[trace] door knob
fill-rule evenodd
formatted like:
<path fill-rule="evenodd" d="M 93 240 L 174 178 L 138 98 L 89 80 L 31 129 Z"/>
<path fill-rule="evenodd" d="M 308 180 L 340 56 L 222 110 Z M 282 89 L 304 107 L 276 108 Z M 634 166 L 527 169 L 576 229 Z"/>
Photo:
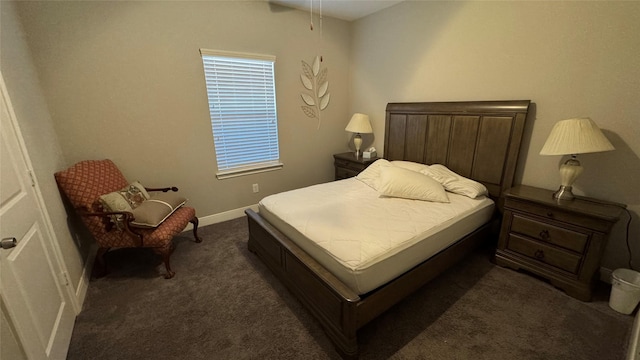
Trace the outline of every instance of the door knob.
<path fill-rule="evenodd" d="M 3 238 L 0 242 L 0 244 L 1 248 L 6 249 L 12 248 L 16 246 L 17 245 L 17 241 L 15 237 L 11 237 L 9 238 Z"/>

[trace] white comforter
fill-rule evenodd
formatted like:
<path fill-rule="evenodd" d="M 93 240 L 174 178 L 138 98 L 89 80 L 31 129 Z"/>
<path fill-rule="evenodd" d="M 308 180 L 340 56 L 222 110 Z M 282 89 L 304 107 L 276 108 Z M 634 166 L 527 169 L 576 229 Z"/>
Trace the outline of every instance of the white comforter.
<path fill-rule="evenodd" d="M 376 191 L 355 178 L 302 188 L 266 197 L 260 203 L 260 213 L 355 291 L 361 294 L 370 291 L 403 273 L 485 223 L 491 218 L 494 202 L 485 196 L 474 199 L 448 192 L 450 203 L 440 203 L 384 197 L 380 197 Z"/>

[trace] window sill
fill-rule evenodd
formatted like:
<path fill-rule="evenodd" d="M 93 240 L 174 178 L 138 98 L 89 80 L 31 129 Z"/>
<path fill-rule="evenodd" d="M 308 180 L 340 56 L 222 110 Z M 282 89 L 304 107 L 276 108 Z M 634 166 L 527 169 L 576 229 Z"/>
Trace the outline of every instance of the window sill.
<path fill-rule="evenodd" d="M 283 163 L 278 163 L 249 168 L 230 170 L 218 172 L 216 175 L 217 179 L 221 180 L 226 179 L 248 175 L 254 174 L 271 171 L 279 170 L 283 168 Z"/>

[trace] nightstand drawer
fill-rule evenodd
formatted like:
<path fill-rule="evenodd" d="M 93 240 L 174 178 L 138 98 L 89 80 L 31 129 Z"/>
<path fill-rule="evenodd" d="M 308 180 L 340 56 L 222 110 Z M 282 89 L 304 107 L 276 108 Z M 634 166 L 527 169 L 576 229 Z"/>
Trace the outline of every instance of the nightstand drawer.
<path fill-rule="evenodd" d="M 335 170 L 335 178 L 338 179 L 344 179 L 352 177 L 358 175 L 359 171 L 352 170 L 347 168 L 340 167 L 336 167 Z"/>
<path fill-rule="evenodd" d="M 571 230 L 558 227 L 514 214 L 511 227 L 511 231 L 531 237 L 540 240 L 544 242 L 553 244 L 582 254 L 587 243 L 588 238 L 588 234 L 577 232 Z"/>
<path fill-rule="evenodd" d="M 367 165 L 351 161 L 340 159 L 335 159 L 335 163 L 334 164 L 336 168 L 342 168 L 349 169 L 354 171 L 359 172 L 366 168 Z"/>
<path fill-rule="evenodd" d="M 554 191 L 523 185 L 519 185 L 509 189 L 505 196 L 504 213 L 495 259 L 497 264 L 515 269 L 524 269 L 550 281 L 553 285 L 566 291 L 569 295 L 584 301 L 589 301 L 598 278 L 598 272 L 611 227 L 618 221 L 626 205 L 584 197 L 577 197 L 570 201 L 559 201 L 553 198 Z"/>
<path fill-rule="evenodd" d="M 379 158 L 376 158 L 369 159 L 363 159 L 361 156 L 356 158 L 355 153 L 351 152 L 346 152 L 348 153 L 334 154 L 335 180 L 339 180 L 356 176 Z"/>
<path fill-rule="evenodd" d="M 589 217 L 571 212 L 567 212 L 543 205 L 511 198 L 507 197 L 505 204 L 505 208 L 510 208 L 529 213 L 545 218 L 568 223 L 603 232 L 608 232 L 612 223 L 609 222 Z"/>
<path fill-rule="evenodd" d="M 510 234 L 509 237 L 507 248 L 512 251 L 544 263 L 569 272 L 574 274 L 578 273 L 581 257 L 571 253 L 558 249 L 552 247 L 543 243 L 528 239 L 514 234 Z"/>

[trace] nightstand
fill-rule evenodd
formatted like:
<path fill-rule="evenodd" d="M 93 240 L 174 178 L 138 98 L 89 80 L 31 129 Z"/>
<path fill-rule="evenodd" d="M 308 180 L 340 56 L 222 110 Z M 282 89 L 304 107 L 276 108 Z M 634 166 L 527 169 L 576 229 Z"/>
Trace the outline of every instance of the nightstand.
<path fill-rule="evenodd" d="M 583 301 L 590 301 L 593 288 L 598 279 L 597 275 L 610 230 L 620 217 L 626 205 L 577 196 L 571 201 L 558 201 L 552 197 L 553 191 L 526 186 L 516 186 L 506 193 L 501 231 L 495 256 L 496 264 L 518 270 L 522 269 L 546 279 L 553 285 L 565 291 L 568 295 Z"/>
<path fill-rule="evenodd" d="M 335 180 L 346 179 L 357 175 L 363 170 L 378 159 L 378 157 L 373 158 L 369 159 L 363 159 L 361 154 L 357 159 L 354 152 L 345 152 L 347 153 L 335 154 L 333 155 L 334 159 L 335 173 Z"/>

